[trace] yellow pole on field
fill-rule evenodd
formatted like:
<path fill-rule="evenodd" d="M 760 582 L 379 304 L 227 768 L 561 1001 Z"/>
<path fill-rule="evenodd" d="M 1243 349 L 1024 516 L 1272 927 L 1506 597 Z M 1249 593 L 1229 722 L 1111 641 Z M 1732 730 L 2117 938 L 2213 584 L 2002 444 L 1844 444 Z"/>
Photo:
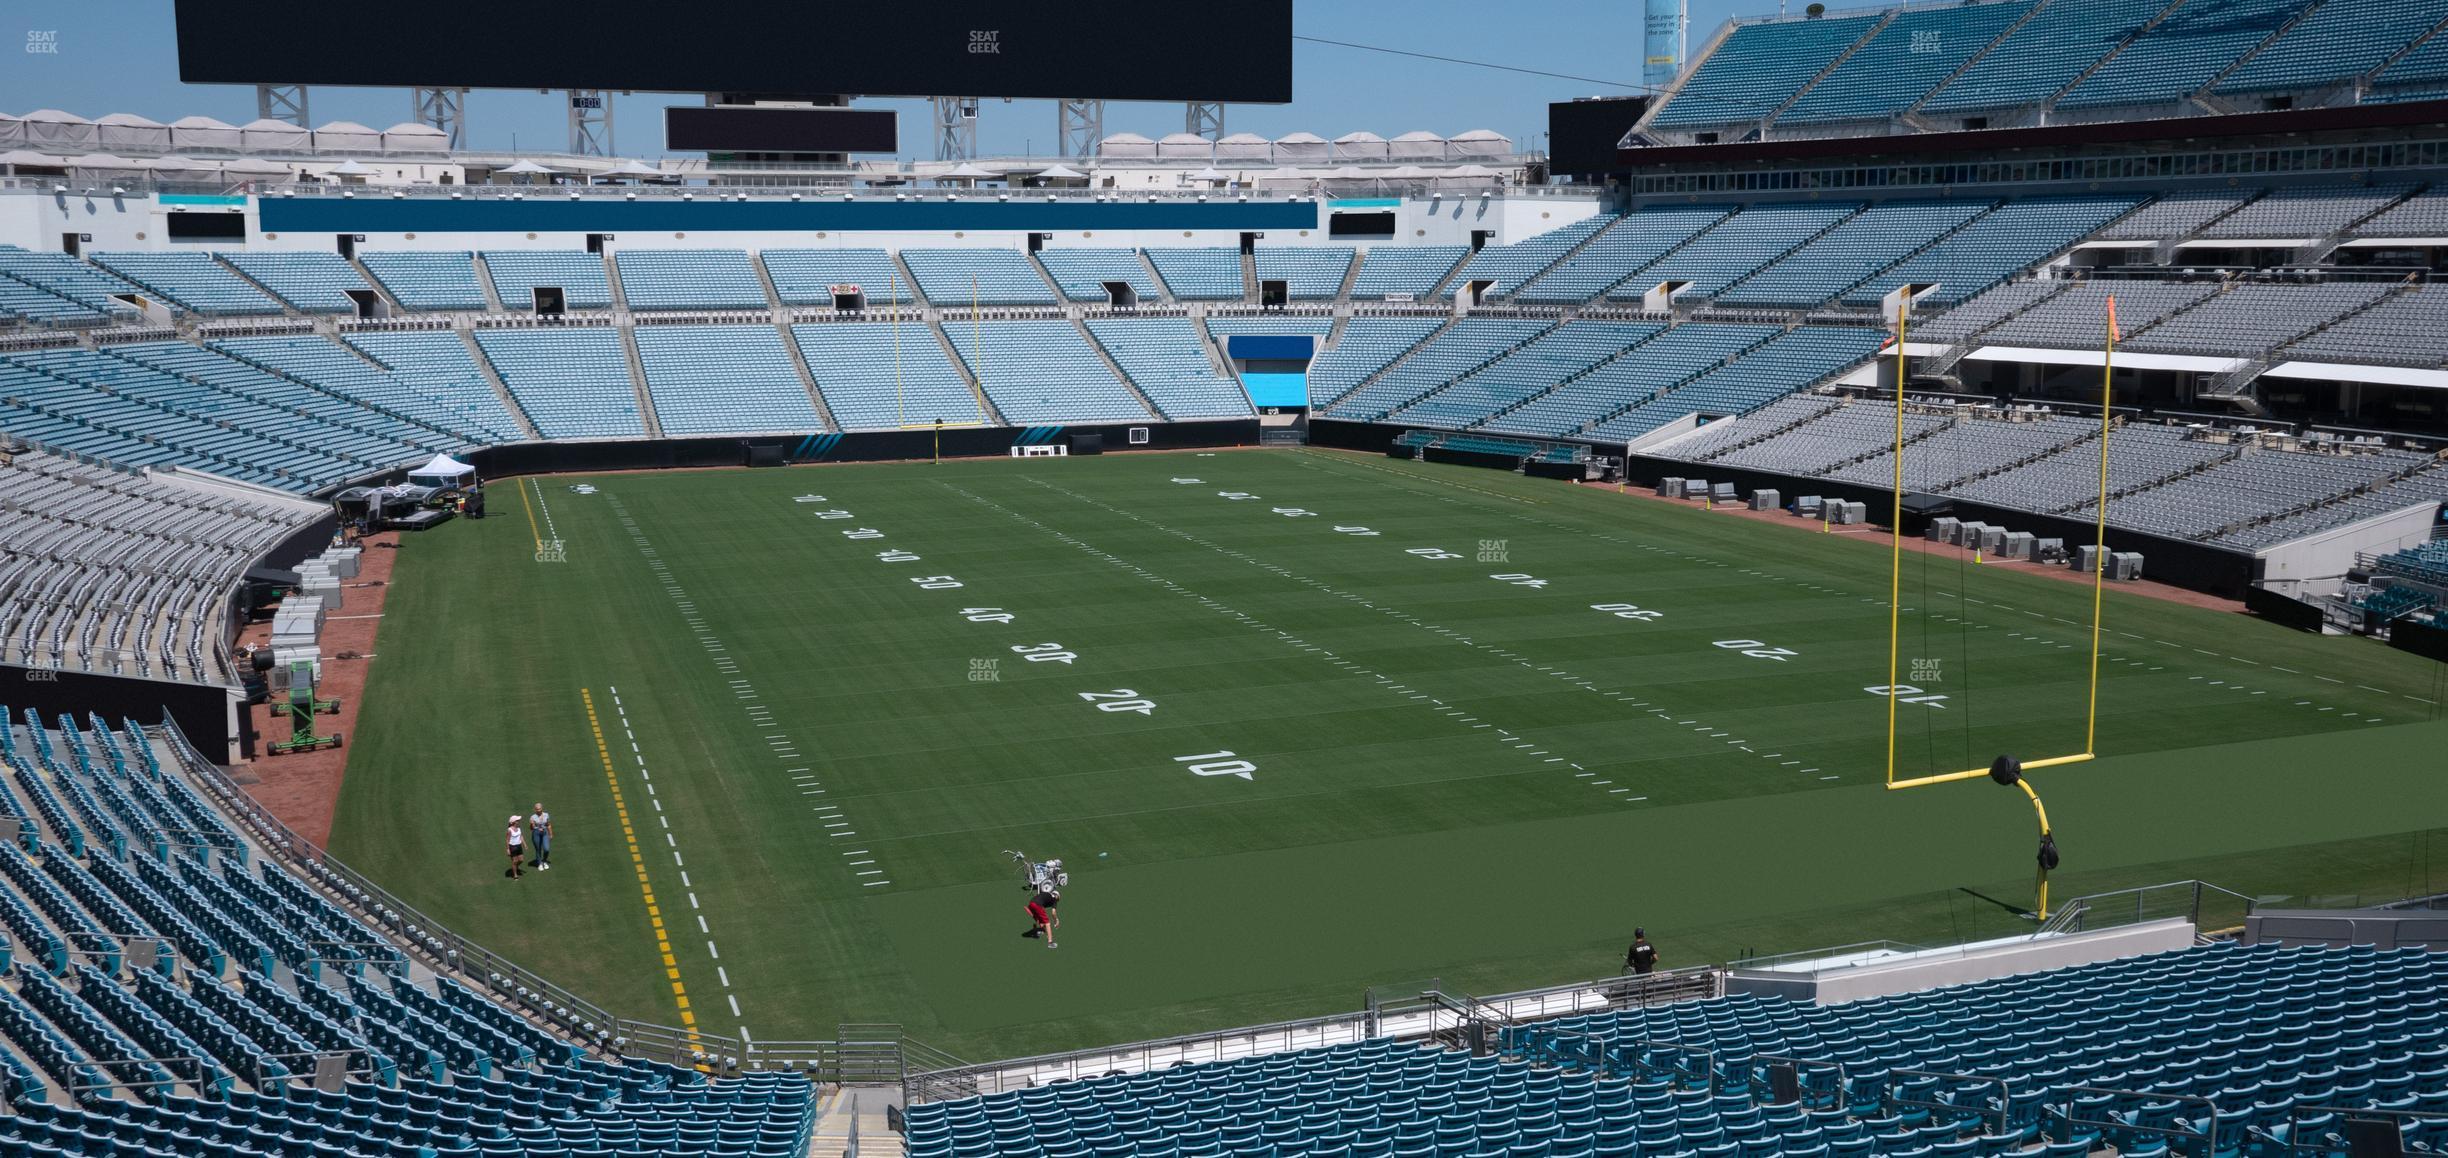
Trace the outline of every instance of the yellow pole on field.
<path fill-rule="evenodd" d="M 2036 892 L 2036 919 L 2045 922 L 2049 915 L 2049 870 L 2046 859 L 2038 861 Z M 2045 842 L 2051 835 L 2051 830 L 2044 807 L 2040 798 L 2027 780 L 2018 779 L 2016 783 L 2024 792 L 2034 807 L 2041 836 Z"/>
<path fill-rule="evenodd" d="M 1891 788 L 1895 785 L 1900 637 L 1900 607 L 1904 430 L 1904 395 L 1906 384 L 1905 343 L 1911 292 L 1907 289 L 1899 298 L 1896 317 L 1895 432 L 1891 536 L 1890 656 L 1886 691 L 1887 711 L 1886 781 Z"/>
<path fill-rule="evenodd" d="M 2106 510 L 2109 499 L 2109 445 L 2111 425 L 2113 354 L 2119 337 L 2114 298 L 2111 294 L 2107 299 L 2106 328 L 2103 359 L 2102 402 L 2099 466 L 2100 493 L 2098 498 L 2095 529 L 2094 612 L 2090 666 L 2089 708 L 2087 713 L 2085 753 L 2096 752 L 2096 722 L 2104 592 L 2104 574 L 2107 562 L 2105 539 Z"/>

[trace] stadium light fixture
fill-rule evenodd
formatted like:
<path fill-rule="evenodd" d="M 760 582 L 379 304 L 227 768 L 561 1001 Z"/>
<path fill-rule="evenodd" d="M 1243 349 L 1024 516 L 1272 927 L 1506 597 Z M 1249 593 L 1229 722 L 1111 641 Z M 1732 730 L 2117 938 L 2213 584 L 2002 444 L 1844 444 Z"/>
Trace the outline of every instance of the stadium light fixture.
<path fill-rule="evenodd" d="M 70 192 L 69 186 L 62 184 L 55 184 L 53 188 L 54 193 L 60 195 L 64 195 Z"/>
<path fill-rule="evenodd" d="M 568 199 L 574 201 L 581 199 L 580 193 L 575 190 L 570 190 L 567 195 Z"/>
<path fill-rule="evenodd" d="M 391 191 L 390 196 L 394 199 L 404 199 L 404 192 L 396 189 Z"/>
<path fill-rule="evenodd" d="M 459 200 L 463 199 L 463 194 L 458 191 L 454 191 L 450 194 L 450 198 L 454 200 Z"/>
<path fill-rule="evenodd" d="M 681 194 L 683 201 L 693 201 L 694 197 L 693 192 L 685 191 Z"/>
<path fill-rule="evenodd" d="M 633 201 L 637 199 L 637 194 L 633 191 L 624 194 L 626 200 Z"/>
<path fill-rule="evenodd" d="M 799 202 L 801 199 L 801 193 L 794 192 L 789 195 L 789 200 L 793 202 Z"/>
<path fill-rule="evenodd" d="M 111 190 L 112 195 L 116 197 L 125 195 L 126 191 L 123 186 L 114 185 Z"/>
<path fill-rule="evenodd" d="M 344 189 L 342 193 L 343 198 L 352 199 L 355 197 L 355 191 L 352 189 Z"/>

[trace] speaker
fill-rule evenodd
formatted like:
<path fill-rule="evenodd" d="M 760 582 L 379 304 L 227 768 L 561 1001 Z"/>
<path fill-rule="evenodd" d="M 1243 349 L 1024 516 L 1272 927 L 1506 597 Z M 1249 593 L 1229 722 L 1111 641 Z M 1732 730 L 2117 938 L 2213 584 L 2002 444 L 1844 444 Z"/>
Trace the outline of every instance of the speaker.
<path fill-rule="evenodd" d="M 774 444 L 748 444 L 746 451 L 746 466 L 754 468 L 784 466 L 785 450 L 781 444 Z"/>
<path fill-rule="evenodd" d="M 2344 1124 L 2350 1158 L 2402 1158 L 2402 1133 L 2395 1120 L 2386 1118 L 2350 1118 Z"/>
<path fill-rule="evenodd" d="M 1798 1067 L 1787 1063 L 1774 1063 L 1769 1066 L 1768 1075 L 1772 1103 L 1783 1104 L 1800 1102 L 1801 1096 Z"/>
<path fill-rule="evenodd" d="M 1074 455 L 1094 455 L 1103 453 L 1104 439 L 1101 433 L 1070 434 L 1069 439 L 1070 453 Z"/>

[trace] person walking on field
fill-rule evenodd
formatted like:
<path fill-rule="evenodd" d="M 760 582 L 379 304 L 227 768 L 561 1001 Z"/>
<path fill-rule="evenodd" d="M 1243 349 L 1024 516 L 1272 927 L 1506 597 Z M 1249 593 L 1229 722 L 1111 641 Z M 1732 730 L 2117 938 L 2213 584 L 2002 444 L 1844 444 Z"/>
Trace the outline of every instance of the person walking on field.
<path fill-rule="evenodd" d="M 508 820 L 506 836 L 508 867 L 504 875 L 514 880 L 522 877 L 522 859 L 524 851 L 525 833 L 518 816 L 514 814 Z"/>
<path fill-rule="evenodd" d="M 1658 957 L 1658 951 L 1646 938 L 1645 929 L 1636 927 L 1633 941 L 1627 952 L 1625 963 L 1625 970 L 1640 975 L 1647 975 L 1654 971 Z"/>
<path fill-rule="evenodd" d="M 538 801 L 527 819 L 530 841 L 534 849 L 533 864 L 537 871 L 549 870 L 549 858 L 551 853 L 552 817 Z"/>

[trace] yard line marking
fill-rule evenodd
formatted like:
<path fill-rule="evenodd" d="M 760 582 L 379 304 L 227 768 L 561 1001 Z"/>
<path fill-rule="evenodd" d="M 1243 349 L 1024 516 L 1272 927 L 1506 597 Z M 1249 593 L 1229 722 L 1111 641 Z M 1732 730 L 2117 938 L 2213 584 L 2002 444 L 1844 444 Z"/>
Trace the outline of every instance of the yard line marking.
<path fill-rule="evenodd" d="M 699 1042 L 694 1013 L 690 1009 L 685 986 L 655 896 L 651 879 L 626 808 L 617 771 L 604 737 L 599 716 L 588 688 L 581 688 L 582 702 L 628 848 L 650 922 L 658 954 L 663 962 L 683 1026 L 693 1045 Z"/>

